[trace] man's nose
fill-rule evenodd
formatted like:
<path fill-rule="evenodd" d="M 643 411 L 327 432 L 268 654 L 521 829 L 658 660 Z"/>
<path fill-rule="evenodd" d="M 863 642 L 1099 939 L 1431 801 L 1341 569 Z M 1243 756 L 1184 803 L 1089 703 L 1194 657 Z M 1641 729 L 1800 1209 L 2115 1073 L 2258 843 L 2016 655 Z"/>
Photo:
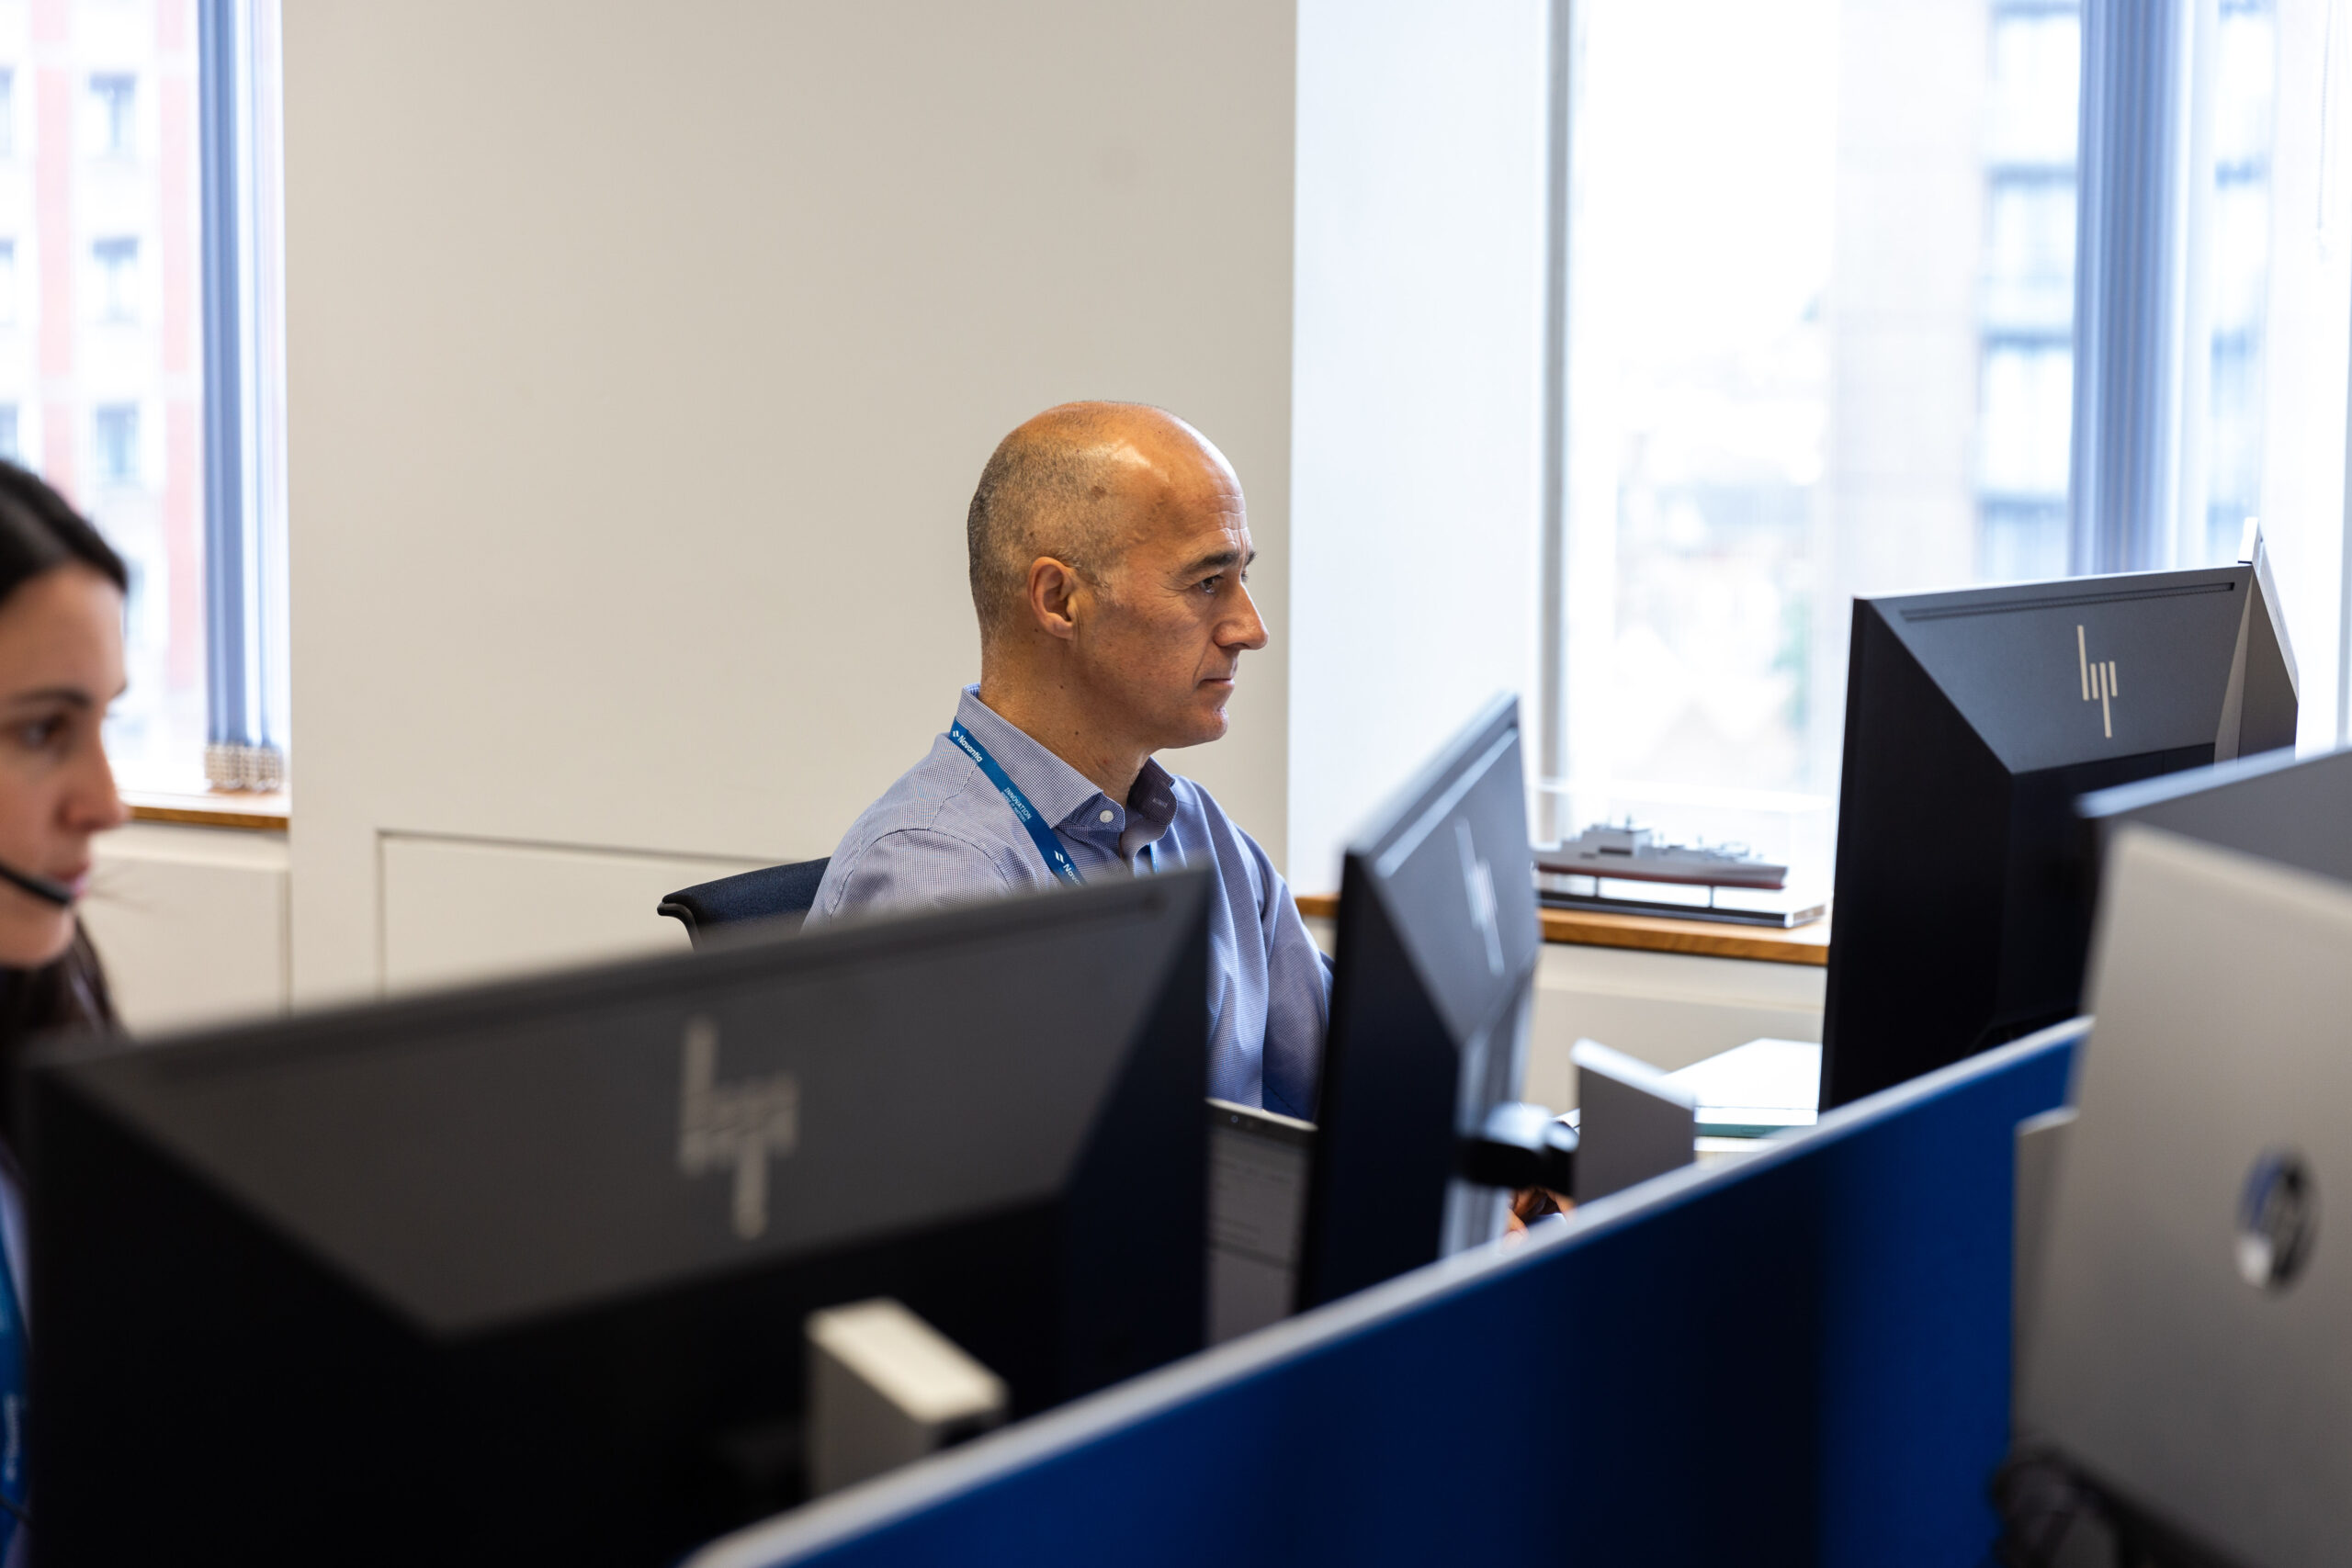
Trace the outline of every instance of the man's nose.
<path fill-rule="evenodd" d="M 1269 639 L 1265 626 L 1246 587 L 1240 590 L 1239 613 L 1220 626 L 1219 646 L 1251 650 L 1264 649 Z"/>

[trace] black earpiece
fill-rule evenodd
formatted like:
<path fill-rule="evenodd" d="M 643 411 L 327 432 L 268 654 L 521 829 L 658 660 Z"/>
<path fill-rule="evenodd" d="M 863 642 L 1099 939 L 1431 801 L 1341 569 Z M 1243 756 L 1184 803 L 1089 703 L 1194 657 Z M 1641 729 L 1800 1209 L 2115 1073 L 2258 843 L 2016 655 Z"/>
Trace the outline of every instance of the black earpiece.
<path fill-rule="evenodd" d="M 56 881 L 0 863 L 0 879 L 39 898 L 60 907 L 70 908 L 75 901 L 75 894 L 72 888 Z"/>

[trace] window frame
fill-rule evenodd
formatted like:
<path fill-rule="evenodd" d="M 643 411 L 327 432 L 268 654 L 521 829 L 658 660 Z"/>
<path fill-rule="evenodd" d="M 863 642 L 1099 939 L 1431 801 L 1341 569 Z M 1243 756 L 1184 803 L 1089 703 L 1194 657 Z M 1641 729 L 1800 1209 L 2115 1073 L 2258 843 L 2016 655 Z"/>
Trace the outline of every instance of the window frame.
<path fill-rule="evenodd" d="M 212 789 L 273 792 L 284 787 L 287 716 L 284 454 L 277 390 L 283 381 L 279 130 L 277 116 L 278 6 L 276 0 L 197 0 L 200 134 L 207 728 L 204 774 Z"/>

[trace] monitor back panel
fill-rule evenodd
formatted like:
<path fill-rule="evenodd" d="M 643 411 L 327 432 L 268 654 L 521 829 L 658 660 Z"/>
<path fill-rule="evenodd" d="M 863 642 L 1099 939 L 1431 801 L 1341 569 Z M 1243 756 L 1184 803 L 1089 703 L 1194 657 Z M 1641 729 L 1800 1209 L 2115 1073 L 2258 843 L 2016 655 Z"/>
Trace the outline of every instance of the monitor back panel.
<path fill-rule="evenodd" d="M 2224 762 L 2198 773 L 2175 775 L 2098 793 L 2080 801 L 2079 809 L 2097 837 L 2109 837 L 2125 823 L 2136 822 L 2352 884 L 2352 746 L 2301 759 L 2287 750 Z"/>
<path fill-rule="evenodd" d="M 1009 1381 L 1018 1410 L 1033 1410 L 1196 1348 L 1202 1326 L 1206 886 L 1199 876 L 1172 877 L 220 1034 L 153 1048 L 68 1051 L 33 1076 L 34 1315 L 61 1328 L 36 1345 L 45 1558 L 128 1561 L 238 1495 L 218 1534 L 226 1554 L 266 1562 L 324 1527 L 379 1521 L 339 1557 L 390 1559 L 428 1539 L 443 1558 L 527 1541 L 582 1562 L 649 1562 L 789 1495 L 796 1475 L 805 1312 L 868 1294 L 895 1294 Z"/>
<path fill-rule="evenodd" d="M 1454 1144 L 1495 1102 L 1514 1096 L 1523 1069 L 1532 976 L 1542 941 L 1533 894 L 1516 701 L 1503 697 L 1475 720 L 1350 848 L 1343 863 L 1337 972 L 1309 1190 L 1300 1287 L 1302 1305 L 1327 1302 L 1442 1257 L 1452 1236 L 1476 1229 L 1485 1195 L 1453 1181 Z"/>
<path fill-rule="evenodd" d="M 2340 1562 L 2352 1523 L 2352 1247 L 2323 1206 L 2352 1187 L 2352 1055 L 2343 1039 L 2352 1010 L 2352 889 L 2141 827 L 2120 835 L 2105 893 L 2092 990 L 2098 1022 L 2077 1058 L 2077 1118 L 2057 1172 L 2019 1390 L 2020 1430 L 2057 1447 L 2128 1504 L 2230 1560 L 2278 1567 Z M 2323 1204 L 2294 1273 L 2267 1283 L 2243 1271 L 2244 1202 L 2267 1163 L 2284 1154 L 2299 1163 Z"/>
<path fill-rule="evenodd" d="M 1834 920 L 1825 1015 L 1823 1106 L 1839 1105 L 2075 1014 L 2089 932 L 2092 886 L 2083 868 L 2072 804 L 2080 795 L 2209 763 L 2250 736 L 2273 744 L 2280 708 L 2292 742 L 2292 679 L 2246 654 L 2249 622 L 2267 624 L 2252 569 L 2243 566 L 1857 601 L 1850 649 Z M 2249 692 L 2258 687 L 2260 724 L 2247 727 Z"/>

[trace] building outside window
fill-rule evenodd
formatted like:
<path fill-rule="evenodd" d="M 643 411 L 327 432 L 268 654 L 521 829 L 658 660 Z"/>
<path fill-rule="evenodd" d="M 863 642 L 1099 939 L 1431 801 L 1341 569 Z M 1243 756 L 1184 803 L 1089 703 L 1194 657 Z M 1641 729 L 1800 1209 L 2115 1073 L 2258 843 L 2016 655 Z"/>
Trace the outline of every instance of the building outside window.
<path fill-rule="evenodd" d="M 1986 581 L 2064 576 L 2068 554 L 2077 183 L 2075 164 L 2082 21 L 2075 7 L 2025 0 L 1996 0 L 1989 12 L 1984 124 L 1983 291 L 1977 323 L 1980 347 L 1976 491 L 1976 575 Z"/>
<path fill-rule="evenodd" d="M 137 307 L 139 241 L 132 237 L 110 237 L 93 242 L 92 252 L 98 285 L 99 319 L 111 322 L 130 322 L 139 316 Z"/>
<path fill-rule="evenodd" d="M 97 476 L 102 484 L 119 486 L 136 485 L 140 477 L 139 448 L 139 411 L 135 404 L 102 406 L 96 411 L 95 445 Z"/>
<path fill-rule="evenodd" d="M 1810 824 L 1758 847 L 1826 863 L 1841 756 L 1851 599 L 2064 574 L 2068 568 L 2083 15 L 2075 0 L 1585 0 L 1570 8 L 1566 442 L 1559 672 L 1549 720 L 1562 739 L 1543 813 L 1559 832 L 1629 812 L 1671 833 L 1771 839 L 1773 822 Z M 2183 496 L 2181 565 L 2234 558 L 2244 517 L 2259 507 L 2271 91 L 2277 48 L 2272 0 L 2220 0 L 2194 101 L 2199 149 L 2189 339 L 2210 344 L 2184 395 Z"/>
<path fill-rule="evenodd" d="M 2181 565 L 2197 565 L 2235 559 L 2245 518 L 2261 514 L 2271 194 L 2270 171 L 2278 55 L 2276 13 L 2270 0 L 2226 0 L 2219 8 L 2210 164 L 2197 172 L 2207 206 L 2199 226 L 2207 249 L 2202 268 L 2208 378 L 2204 400 L 2204 530 L 2184 542 Z"/>
<path fill-rule="evenodd" d="M 1988 464 L 2037 520 L 2052 502 L 2063 544 L 2066 313 L 2071 280 L 2070 161 L 2076 79 L 2045 29 L 2020 51 L 1987 5 L 1886 6 L 1861 0 L 1590 0 L 1573 47 L 1565 709 L 1566 775 L 1561 829 L 1629 810 L 1670 831 L 1704 831 L 1741 797 L 1825 802 L 1837 791 L 1849 601 L 1856 594 L 1968 585 L 2005 551 L 1989 540 L 1980 478 Z M 1986 164 L 2017 122 L 2039 140 L 2011 168 Z"/>
<path fill-rule="evenodd" d="M 136 154 L 136 76 L 129 73 L 108 73 L 91 75 L 90 89 L 97 112 L 97 132 L 94 151 L 100 156 L 124 159 Z"/>

